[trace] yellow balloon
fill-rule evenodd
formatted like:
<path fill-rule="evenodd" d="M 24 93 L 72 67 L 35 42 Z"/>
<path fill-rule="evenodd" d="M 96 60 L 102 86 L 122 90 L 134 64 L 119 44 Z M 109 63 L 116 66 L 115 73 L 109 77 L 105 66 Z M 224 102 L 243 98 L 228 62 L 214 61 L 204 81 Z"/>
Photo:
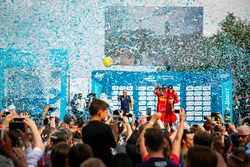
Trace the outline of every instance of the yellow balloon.
<path fill-rule="evenodd" d="M 105 67 L 109 67 L 113 65 L 113 61 L 112 58 L 107 56 L 107 58 L 106 56 L 103 60 L 103 64 Z"/>

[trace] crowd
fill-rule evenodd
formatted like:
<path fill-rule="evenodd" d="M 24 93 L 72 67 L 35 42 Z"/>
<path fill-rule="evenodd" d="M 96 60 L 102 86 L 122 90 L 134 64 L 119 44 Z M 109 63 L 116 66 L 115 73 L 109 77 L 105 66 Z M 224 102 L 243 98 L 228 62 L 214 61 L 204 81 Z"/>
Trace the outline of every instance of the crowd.
<path fill-rule="evenodd" d="M 116 110 L 110 114 L 109 109 L 109 105 L 104 101 L 95 98 L 90 104 L 88 108 L 90 116 L 89 122 L 84 122 L 81 118 L 77 118 L 66 115 L 63 121 L 49 115 L 49 106 L 45 107 L 44 111 L 40 119 L 43 120 L 43 126 L 39 127 L 30 117 L 28 113 L 18 113 L 13 109 L 6 112 L 1 112 L 0 116 L 1 120 L 0 149 L 0 166 L 3 167 L 72 167 L 178 167 L 176 166 L 186 167 L 250 167 L 250 118 L 245 118 L 241 121 L 241 125 L 237 126 L 223 121 L 222 117 L 219 113 L 214 117 L 206 117 L 206 121 L 202 124 L 197 124 L 189 125 L 185 120 L 185 113 L 184 109 L 180 109 L 179 120 L 176 126 L 169 126 L 161 121 L 161 113 L 156 113 L 151 116 L 146 115 L 137 119 L 134 115 L 128 117 L 122 110 Z"/>

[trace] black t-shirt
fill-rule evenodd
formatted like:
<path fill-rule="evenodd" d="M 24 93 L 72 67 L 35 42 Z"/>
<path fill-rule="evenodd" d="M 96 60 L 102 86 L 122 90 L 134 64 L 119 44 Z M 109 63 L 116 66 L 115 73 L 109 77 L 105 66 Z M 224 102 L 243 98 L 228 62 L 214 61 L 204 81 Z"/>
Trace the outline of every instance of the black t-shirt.
<path fill-rule="evenodd" d="M 99 121 L 92 121 L 88 123 L 88 125 L 82 128 L 82 139 L 84 143 L 88 144 L 92 148 L 94 157 L 100 158 L 107 166 L 108 167 L 110 166 L 110 162 L 112 157 L 111 151 L 111 147 L 114 148 L 115 148 L 116 144 L 111 128 L 107 125 Z"/>
<path fill-rule="evenodd" d="M 131 97 L 129 96 L 125 96 L 121 95 L 123 96 L 119 96 L 118 100 L 121 102 L 121 110 L 123 110 L 125 112 L 129 112 L 129 108 L 130 108 L 129 104 L 131 103 Z"/>
<path fill-rule="evenodd" d="M 178 166 L 174 164 L 174 163 L 169 160 L 165 158 L 150 158 L 149 160 L 138 165 L 135 167 L 178 167 Z"/>

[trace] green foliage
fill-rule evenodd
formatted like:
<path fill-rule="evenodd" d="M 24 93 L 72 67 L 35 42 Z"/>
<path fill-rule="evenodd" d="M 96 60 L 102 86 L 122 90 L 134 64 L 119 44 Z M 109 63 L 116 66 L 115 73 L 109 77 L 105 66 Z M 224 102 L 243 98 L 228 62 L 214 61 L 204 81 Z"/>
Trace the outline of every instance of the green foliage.
<path fill-rule="evenodd" d="M 178 71 L 201 70 L 213 70 L 218 69 L 231 70 L 233 75 L 234 93 L 238 94 L 245 93 L 249 93 L 250 83 L 250 77 L 249 73 L 250 65 L 250 25 L 247 21 L 243 21 L 239 18 L 235 17 L 233 13 L 229 13 L 226 17 L 221 23 L 221 31 L 219 31 L 211 37 L 203 37 L 203 54 L 200 58 L 200 65 L 193 64 L 192 66 L 188 66 L 184 63 L 180 63 L 171 70 Z M 161 68 L 162 71 L 169 71 L 169 66 L 166 65 L 165 68 Z M 194 57 L 197 55 L 190 55 Z"/>

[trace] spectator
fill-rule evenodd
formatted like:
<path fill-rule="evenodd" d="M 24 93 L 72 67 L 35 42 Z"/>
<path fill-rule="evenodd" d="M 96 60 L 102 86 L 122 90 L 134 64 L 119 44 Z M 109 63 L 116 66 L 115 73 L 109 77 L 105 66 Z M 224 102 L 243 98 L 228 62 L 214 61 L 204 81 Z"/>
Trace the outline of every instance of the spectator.
<path fill-rule="evenodd" d="M 83 142 L 91 146 L 91 147 L 93 151 L 93 156 L 101 159 L 108 167 L 112 165 L 110 163 L 111 161 L 112 156 L 111 152 L 111 148 L 115 148 L 116 146 L 116 142 L 112 133 L 112 131 L 110 127 L 104 123 L 103 123 L 108 115 L 108 111 L 109 105 L 105 102 L 101 100 L 97 99 L 96 99 L 90 104 L 89 111 L 91 116 L 91 120 L 88 125 L 82 128 L 82 138 Z"/>
<path fill-rule="evenodd" d="M 248 117 L 247 117 L 243 119 L 241 123 L 241 125 L 245 125 L 250 126 L 250 118 Z"/>
<path fill-rule="evenodd" d="M 73 113 L 76 114 L 77 112 L 78 105 L 79 105 L 77 101 L 78 100 L 78 96 L 76 93 L 70 103 L 71 108 Z"/>
<path fill-rule="evenodd" d="M 146 129 L 144 137 L 145 139 L 145 145 L 149 155 L 150 159 L 138 165 L 137 167 L 156 167 L 160 165 L 160 166 L 165 167 L 177 167 L 177 165 L 176 165 L 166 158 L 164 156 L 164 146 L 166 143 L 162 132 L 161 129 L 157 128 L 148 128 L 150 129 Z"/>
<path fill-rule="evenodd" d="M 37 166 L 37 162 L 42 156 L 44 152 L 45 148 L 43 144 L 43 142 L 37 127 L 35 123 L 32 119 L 28 118 L 24 118 L 23 122 L 28 126 L 31 130 L 33 138 L 33 146 L 30 144 L 29 139 L 29 134 L 26 133 L 28 132 L 23 132 L 20 130 L 18 130 L 21 135 L 21 136 L 23 140 L 24 145 L 26 149 L 26 159 L 29 167 L 35 167 Z"/>
<path fill-rule="evenodd" d="M 67 144 L 63 142 L 56 144 L 54 148 L 52 149 L 51 156 L 52 167 L 66 167 L 67 164 L 66 164 L 68 156 L 68 154 L 70 150 L 70 146 Z"/>
<path fill-rule="evenodd" d="M 194 146 L 189 149 L 186 157 L 185 164 L 186 167 L 217 167 L 218 159 L 216 153 L 209 148 L 208 147 L 200 146 Z"/>
<path fill-rule="evenodd" d="M 68 159 L 69 167 L 79 167 L 81 164 L 83 162 L 89 158 L 93 157 L 93 153 L 91 147 L 89 145 L 85 144 L 78 144 L 74 146 L 70 149 Z"/>
<path fill-rule="evenodd" d="M 246 153 L 245 153 L 241 150 L 235 149 L 237 150 L 235 150 L 230 154 L 228 155 L 227 160 L 227 166 L 230 167 L 248 167 L 250 166 L 250 162 L 249 158 Z"/>
<path fill-rule="evenodd" d="M 8 113 L 10 115 L 0 114 L 2 121 L 0 137 L 0 167 L 5 165 L 25 167 L 29 166 L 48 167 L 56 166 L 79 167 L 81 163 L 88 166 L 103 166 L 107 163 L 107 167 L 132 166 L 176 166 L 180 165 L 180 158 L 183 166 L 192 167 L 199 166 L 202 162 L 202 167 L 207 165 L 212 167 L 215 163 L 217 167 L 226 167 L 225 159 L 229 167 L 249 167 L 249 159 L 250 127 L 248 126 L 249 118 L 244 119 L 245 124 L 237 129 L 234 124 L 228 123 L 224 124 L 219 113 L 215 116 L 219 118 L 219 122 L 212 121 L 211 117 L 207 117 L 207 121 L 203 124 L 192 125 L 191 128 L 185 121 L 185 113 L 183 109 L 180 110 L 180 121 L 170 129 L 169 126 L 164 125 L 160 119 L 161 113 L 156 113 L 151 117 L 146 116 L 138 120 L 138 123 L 132 128 L 128 117 L 119 110 L 117 116 L 112 115 L 107 119 L 109 105 L 106 102 L 96 99 L 90 105 L 91 120 L 88 125 L 84 126 L 81 119 L 78 125 L 76 118 L 70 116 L 62 122 L 50 116 L 48 112 L 49 108 L 48 105 L 44 110 L 44 115 L 48 115 L 41 120 L 44 128 L 38 129 L 35 123 L 31 120 L 27 114 Z M 28 129 L 19 130 L 14 128 L 12 122 L 18 121 L 22 120 L 24 124 Z M 101 160 L 91 159 L 92 156 L 101 158 Z M 135 118 L 132 118 L 132 126 L 135 122 Z M 85 145 L 77 143 L 84 141 Z M 10 162 L 6 164 L 6 159 Z M 44 146 L 47 148 L 45 152 Z M 217 157 L 217 164 L 215 162 Z M 42 154 L 44 155 L 41 159 Z"/>
<path fill-rule="evenodd" d="M 205 125 L 203 125 L 205 130 L 207 131 L 205 132 L 212 133 L 212 131 L 214 128 L 213 123 L 211 121 L 207 120 L 204 124 Z"/>
<path fill-rule="evenodd" d="M 91 158 L 82 163 L 80 167 L 106 167 L 104 163 L 99 159 L 95 158 Z"/>
<path fill-rule="evenodd" d="M 250 127 L 245 125 L 241 126 L 240 126 L 238 130 L 238 135 L 239 145 L 242 150 L 249 156 L 250 156 Z"/>
<path fill-rule="evenodd" d="M 194 141 L 194 145 L 197 145 L 210 147 L 211 145 L 211 136 L 208 132 L 204 131 L 198 131 L 194 136 L 193 143 Z"/>
<path fill-rule="evenodd" d="M 181 156 L 182 164 L 184 160 L 187 152 L 193 145 L 194 132 L 189 129 L 185 129 L 182 137 L 181 146 Z"/>
<path fill-rule="evenodd" d="M 78 94 L 78 99 L 76 101 L 76 110 L 79 112 L 83 112 L 86 107 L 86 101 L 83 97 L 83 94 L 81 93 Z"/>
<path fill-rule="evenodd" d="M 139 131 L 137 130 L 135 130 L 132 134 L 128 141 L 127 140 L 126 148 L 126 152 L 129 156 L 132 161 L 134 167 L 135 166 L 137 165 L 135 164 L 138 164 L 142 162 L 142 161 L 139 149 L 138 140 L 137 142 L 139 135 Z"/>
<path fill-rule="evenodd" d="M 220 156 L 223 156 L 224 158 L 225 154 L 225 150 L 226 152 L 224 140 L 224 135 L 218 132 L 217 132 L 213 134 L 212 135 L 211 144 L 211 148 L 215 151 L 216 151 L 222 155 Z"/>
<path fill-rule="evenodd" d="M 12 148 L 11 144 L 11 140 L 9 136 L 5 131 L 1 129 L 0 131 L 1 131 L 0 148 L 0 154 L 3 156 L 12 160 L 15 166 L 21 167 L 25 167 L 27 166 L 27 162 L 25 158 L 24 151 L 23 153 L 20 149 L 14 148 Z"/>
<path fill-rule="evenodd" d="M 56 144 L 61 142 L 65 142 L 66 144 L 67 140 L 67 135 L 61 131 L 56 131 L 55 133 L 51 134 L 50 138 L 47 144 L 48 148 L 49 151 L 39 160 L 37 164 L 38 166 L 39 167 L 51 167 L 51 151 Z"/>

